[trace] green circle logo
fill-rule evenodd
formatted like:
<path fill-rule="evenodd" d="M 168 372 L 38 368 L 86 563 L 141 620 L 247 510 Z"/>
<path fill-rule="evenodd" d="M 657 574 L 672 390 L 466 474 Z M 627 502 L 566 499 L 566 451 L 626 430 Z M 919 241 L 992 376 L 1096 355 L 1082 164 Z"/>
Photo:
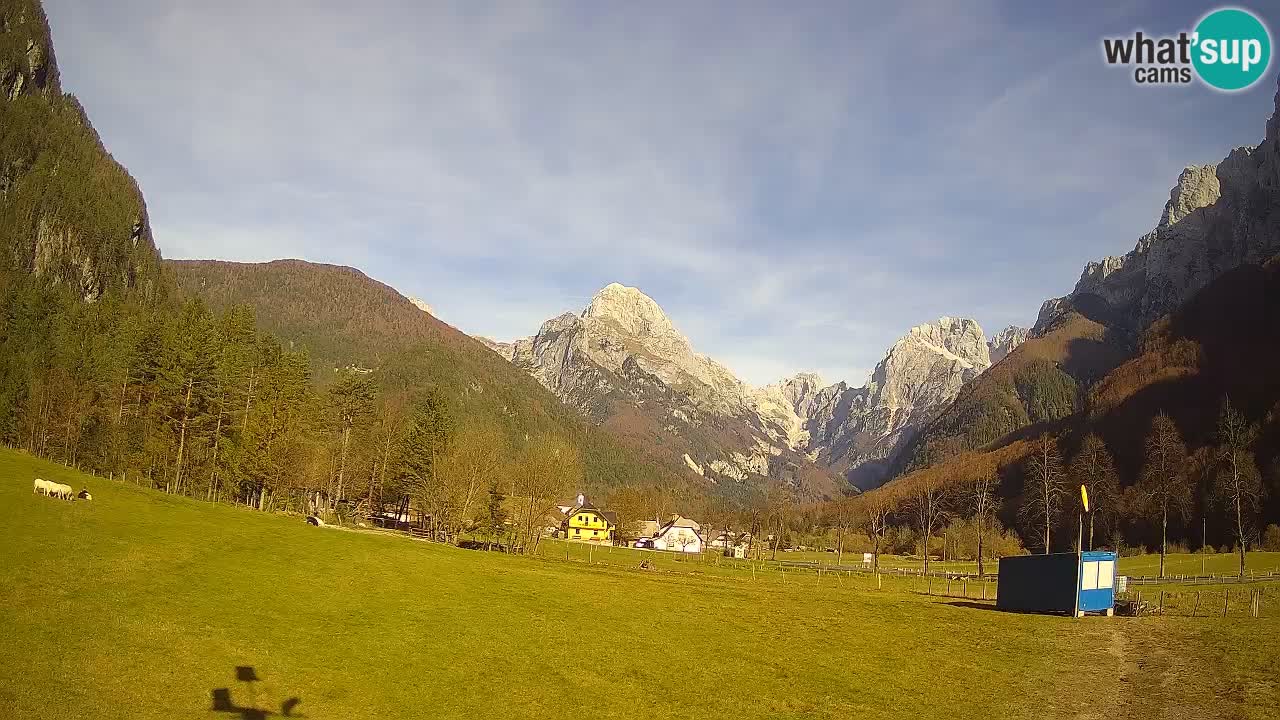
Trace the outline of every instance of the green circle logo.
<path fill-rule="evenodd" d="M 1224 8 L 1212 12 L 1204 17 L 1195 28 L 1193 39 L 1194 48 L 1192 62 L 1200 78 L 1211 87 L 1228 92 L 1246 89 L 1258 81 L 1268 69 L 1271 56 L 1271 39 L 1266 26 L 1250 12 L 1235 8 Z"/>

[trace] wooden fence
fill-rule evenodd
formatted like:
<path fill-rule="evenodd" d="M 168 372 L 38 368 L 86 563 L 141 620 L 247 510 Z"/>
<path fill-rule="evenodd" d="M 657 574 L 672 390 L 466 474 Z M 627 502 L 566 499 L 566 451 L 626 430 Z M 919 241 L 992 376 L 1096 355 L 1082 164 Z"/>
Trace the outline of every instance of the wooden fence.
<path fill-rule="evenodd" d="M 1188 575 L 1184 574 L 1167 575 L 1163 577 L 1157 576 L 1128 576 L 1128 584 L 1132 586 L 1165 585 L 1204 585 L 1249 583 L 1272 581 L 1280 581 L 1280 570 L 1269 570 L 1264 572 L 1248 571 L 1245 575 L 1229 574 Z"/>

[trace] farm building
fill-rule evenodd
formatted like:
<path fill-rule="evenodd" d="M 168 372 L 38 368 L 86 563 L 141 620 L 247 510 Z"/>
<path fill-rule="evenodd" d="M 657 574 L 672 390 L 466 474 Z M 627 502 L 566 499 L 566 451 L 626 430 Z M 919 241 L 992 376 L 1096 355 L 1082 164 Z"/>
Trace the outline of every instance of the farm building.
<path fill-rule="evenodd" d="M 720 533 L 708 544 L 710 548 L 722 551 L 724 556 L 741 559 L 746 557 L 752 536 L 748 533 L 737 534 L 732 531 L 725 531 Z"/>
<path fill-rule="evenodd" d="M 703 541 L 699 532 L 700 526 L 695 521 L 676 515 L 654 535 L 653 542 L 654 549 L 661 550 L 669 550 L 690 553 L 701 553 Z"/>
<path fill-rule="evenodd" d="M 707 543 L 710 548 L 720 550 L 733 547 L 736 535 L 733 531 L 725 530 L 715 535 L 713 539 Z"/>
<path fill-rule="evenodd" d="M 997 594 L 997 608 L 1006 610 L 1028 612 L 1074 614 L 1082 616 L 1088 612 L 1100 612 L 1112 616 L 1114 606 L 1116 554 L 1108 551 L 1093 551 L 1082 553 L 1059 553 L 1005 557 L 1000 559 Z"/>

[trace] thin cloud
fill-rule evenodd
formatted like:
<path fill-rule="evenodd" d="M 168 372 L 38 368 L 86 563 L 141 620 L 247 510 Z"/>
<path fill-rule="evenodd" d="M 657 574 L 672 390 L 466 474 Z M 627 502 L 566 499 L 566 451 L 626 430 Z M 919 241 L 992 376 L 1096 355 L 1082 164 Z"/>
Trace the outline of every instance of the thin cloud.
<path fill-rule="evenodd" d="M 1159 12 L 1149 25 L 1176 27 L 1199 16 L 1193 5 L 1081 11 L 1076 5 L 1028 10 L 1000 2 L 855 8 L 843 3 L 493 3 L 366 4 L 128 1 L 107 5 L 48 2 L 65 86 L 82 98 L 108 146 L 145 188 L 159 245 L 167 256 L 259 260 L 288 256 L 351 265 L 431 304 L 444 319 L 474 334 L 506 339 L 532 334 L 544 318 L 580 309 L 611 280 L 641 287 L 657 299 L 699 350 L 724 362 L 755 385 L 810 368 L 857 385 L 899 335 L 941 315 L 976 316 L 990 334 L 1009 323 L 1030 324 L 1042 300 L 1069 290 L 1085 260 L 1126 251 L 1155 218 L 1182 164 L 1216 160 L 1232 145 L 1258 140 L 1270 89 L 1227 98 L 1197 87 L 1145 93 L 1096 60 L 1098 39 Z"/>

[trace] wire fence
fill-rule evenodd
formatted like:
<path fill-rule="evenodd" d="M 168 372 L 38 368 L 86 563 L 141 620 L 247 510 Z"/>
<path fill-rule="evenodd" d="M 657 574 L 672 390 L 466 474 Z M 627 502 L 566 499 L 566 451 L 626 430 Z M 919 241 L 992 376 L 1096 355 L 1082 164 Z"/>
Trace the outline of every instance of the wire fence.
<path fill-rule="evenodd" d="M 1158 615 L 1192 617 L 1241 617 L 1258 618 L 1275 616 L 1280 592 L 1263 587 L 1223 587 L 1222 589 L 1130 590 L 1117 594 L 1117 605 L 1135 615 Z"/>
<path fill-rule="evenodd" d="M 1127 576 L 1129 585 L 1143 586 L 1158 585 L 1211 585 L 1251 583 L 1274 581 L 1280 581 L 1280 570 L 1270 570 L 1261 572 L 1247 571 L 1243 576 L 1238 573 L 1230 574 L 1213 574 L 1197 575 L 1177 574 L 1162 576 Z"/>
<path fill-rule="evenodd" d="M 582 549 L 582 558 L 574 552 L 573 559 L 604 565 L 624 564 L 630 566 L 640 557 L 658 561 L 655 569 L 715 568 L 755 579 L 786 583 L 814 583 L 815 587 L 897 590 L 960 600 L 994 603 L 998 593 L 998 574 L 929 569 L 927 574 L 922 567 L 874 567 L 860 563 L 846 564 L 828 564 L 804 561 L 773 561 L 732 559 L 706 555 L 684 556 L 680 554 L 601 547 Z M 1261 584 L 1280 577 L 1280 573 L 1269 571 L 1246 574 L 1245 582 L 1254 581 L 1258 587 L 1219 584 L 1217 588 L 1184 586 L 1149 589 L 1140 586 L 1148 579 L 1142 576 L 1125 591 L 1116 593 L 1118 614 L 1145 616 L 1256 618 L 1275 617 L 1280 611 L 1280 587 Z M 1239 582 L 1238 576 L 1198 576 L 1201 582 Z M 569 546 L 558 545 L 546 556 L 568 560 Z M 1166 585 L 1184 582 L 1190 585 L 1193 576 L 1164 578 Z"/>
<path fill-rule="evenodd" d="M 931 568 L 926 572 L 923 567 L 893 566 L 882 565 L 878 569 L 870 563 L 860 563 L 837 565 L 803 561 L 777 561 L 778 566 L 796 570 L 805 569 L 826 571 L 868 573 L 878 572 L 879 574 L 903 577 L 913 576 L 920 577 L 929 576 L 937 578 L 967 578 L 971 579 L 992 578 L 996 576 L 996 563 L 990 563 L 992 571 L 979 574 L 976 570 L 964 571 L 945 568 L 939 569 Z"/>

